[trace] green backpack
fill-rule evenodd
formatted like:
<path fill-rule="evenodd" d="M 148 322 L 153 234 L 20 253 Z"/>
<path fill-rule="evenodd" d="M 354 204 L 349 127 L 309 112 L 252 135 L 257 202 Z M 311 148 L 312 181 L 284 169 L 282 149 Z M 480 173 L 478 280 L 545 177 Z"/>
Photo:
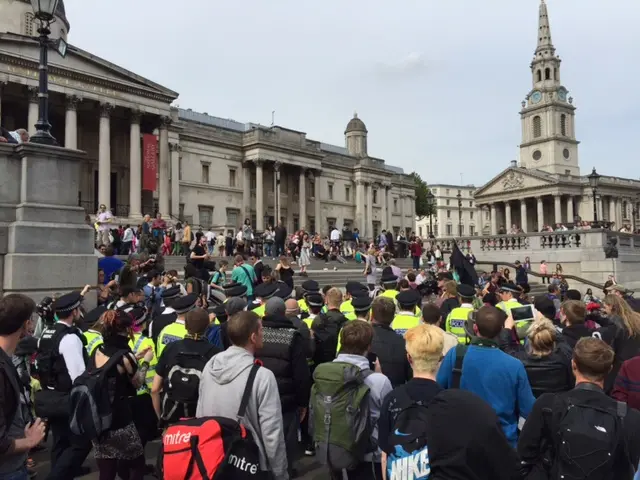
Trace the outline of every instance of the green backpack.
<path fill-rule="evenodd" d="M 363 381 L 373 372 L 369 370 L 362 371 L 359 367 L 345 362 L 329 362 L 318 365 L 313 376 L 314 382 L 311 392 L 312 424 L 319 461 L 334 470 L 355 468 L 364 458 L 365 454 L 375 450 L 371 442 L 373 427 L 369 405 L 369 388 Z"/>

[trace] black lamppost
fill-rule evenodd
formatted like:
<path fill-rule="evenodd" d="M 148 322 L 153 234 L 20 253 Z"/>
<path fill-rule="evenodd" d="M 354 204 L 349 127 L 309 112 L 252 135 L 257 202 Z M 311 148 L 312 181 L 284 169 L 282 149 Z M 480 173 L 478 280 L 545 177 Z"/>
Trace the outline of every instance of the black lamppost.
<path fill-rule="evenodd" d="M 429 237 L 433 239 L 433 211 L 435 207 L 435 197 L 433 193 L 429 190 L 426 195 L 428 208 L 429 210 Z"/>
<path fill-rule="evenodd" d="M 38 121 L 35 126 L 37 131 L 30 139 L 30 142 L 47 145 L 57 145 L 56 139 L 50 133 L 51 127 L 49 120 L 48 68 L 48 51 L 50 47 L 55 47 L 63 57 L 66 53 L 67 43 L 62 39 L 50 41 L 49 36 L 51 32 L 49 27 L 55 20 L 55 13 L 59 0 L 31 0 L 32 7 L 34 11 L 34 17 L 39 21 L 40 27 L 38 28 L 40 48 L 39 75 L 39 116 Z"/>
<path fill-rule="evenodd" d="M 458 224 L 459 230 L 459 237 L 462 237 L 462 196 L 460 191 L 456 196 L 458 200 L 458 206 L 459 226 Z"/>
<path fill-rule="evenodd" d="M 591 174 L 588 177 L 589 183 L 592 190 L 593 196 L 593 210 L 594 224 L 598 224 L 597 206 L 597 202 L 596 198 L 598 186 L 601 177 L 596 171 L 595 167 L 594 167 Z"/>

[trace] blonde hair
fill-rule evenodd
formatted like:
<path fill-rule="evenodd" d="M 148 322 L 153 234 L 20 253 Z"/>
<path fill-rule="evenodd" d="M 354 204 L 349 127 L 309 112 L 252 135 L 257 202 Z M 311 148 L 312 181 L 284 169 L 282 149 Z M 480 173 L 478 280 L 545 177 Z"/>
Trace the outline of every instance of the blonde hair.
<path fill-rule="evenodd" d="M 545 318 L 534 322 L 527 331 L 527 336 L 529 341 L 528 346 L 532 355 L 538 357 L 543 357 L 549 355 L 555 350 L 557 337 L 557 332 L 552 322 Z"/>
<path fill-rule="evenodd" d="M 604 298 L 603 303 L 611 307 L 611 314 L 619 316 L 622 320 L 627 333 L 631 337 L 640 336 L 640 313 L 635 312 L 629 305 L 626 300 L 613 294 L 609 294 Z"/>
<path fill-rule="evenodd" d="M 339 307 L 343 301 L 343 297 L 342 293 L 339 289 L 334 287 L 327 292 L 325 296 L 325 303 L 330 307 Z"/>
<path fill-rule="evenodd" d="M 428 373 L 433 374 L 437 372 L 439 364 L 442 358 L 444 339 L 444 335 L 442 329 L 434 325 L 421 324 L 408 330 L 404 336 L 406 344 L 406 350 L 411 357 L 414 372 Z"/>
<path fill-rule="evenodd" d="M 457 297 L 458 293 L 457 292 L 457 285 L 455 281 L 451 280 L 446 282 L 445 282 L 443 286 L 443 291 L 447 294 L 452 297 Z"/>

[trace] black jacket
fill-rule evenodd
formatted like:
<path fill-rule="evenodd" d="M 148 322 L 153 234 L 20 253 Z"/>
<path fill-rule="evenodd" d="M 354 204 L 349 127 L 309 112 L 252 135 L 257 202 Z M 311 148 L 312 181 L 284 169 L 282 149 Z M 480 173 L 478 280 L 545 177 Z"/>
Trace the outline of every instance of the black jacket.
<path fill-rule="evenodd" d="M 312 359 L 315 351 L 315 344 L 314 340 L 311 336 L 309 328 L 305 322 L 296 316 L 288 317 L 288 318 L 301 335 L 305 349 L 305 355 L 307 359 Z"/>
<path fill-rule="evenodd" d="M 256 285 L 263 283 L 262 278 L 262 274 L 265 267 L 262 261 L 257 261 L 253 266 L 256 277 Z"/>
<path fill-rule="evenodd" d="M 591 335 L 599 337 L 613 348 L 615 355 L 611 371 L 607 376 L 605 380 L 605 392 L 609 395 L 614 385 L 616 377 L 623 362 L 636 356 L 640 355 L 640 337 L 633 337 L 629 336 L 621 318 L 613 315 L 611 318 L 607 319 L 608 323 L 602 326 Z"/>
<path fill-rule="evenodd" d="M 600 408 L 616 411 L 616 401 L 605 395 L 600 388 L 592 384 L 581 384 L 567 392 L 556 394 L 545 394 L 537 399 L 525 423 L 518 442 L 518 453 L 522 462 L 540 471 L 543 459 L 547 458 L 549 463 L 553 464 L 553 453 L 556 449 L 554 443 L 560 419 L 564 416 L 566 408 L 561 400 L 571 399 L 573 404 L 590 405 Z M 627 446 L 623 450 L 621 442 L 618 451 L 610 453 L 617 455 L 610 478 L 617 480 L 632 480 L 636 468 L 640 459 L 640 412 L 629 408 L 622 424 L 621 441 Z M 526 478 L 559 478 L 552 473 L 550 476 L 539 475 Z"/>
<path fill-rule="evenodd" d="M 256 357 L 262 362 L 264 367 L 272 371 L 275 375 L 281 400 L 283 413 L 294 411 L 298 408 L 307 408 L 309 401 L 311 382 L 311 376 L 307 362 L 303 338 L 290 320 L 283 316 L 265 316 L 262 321 L 264 334 L 263 347 L 256 353 Z"/>
<path fill-rule="evenodd" d="M 276 226 L 274 230 L 274 241 L 275 243 L 284 244 L 286 240 L 287 234 L 286 228 L 282 226 Z"/>
<path fill-rule="evenodd" d="M 394 388 L 407 382 L 412 376 L 412 370 L 407 358 L 405 346 L 405 341 L 403 337 L 387 326 L 373 323 L 374 335 L 371 351 L 377 355 L 383 373 L 390 381 Z"/>
<path fill-rule="evenodd" d="M 446 298 L 443 302 L 440 308 L 442 319 L 442 323 L 444 324 L 448 315 L 454 309 L 459 307 L 460 305 L 458 298 Z"/>
<path fill-rule="evenodd" d="M 580 338 L 592 336 L 592 331 L 583 324 L 577 324 L 579 325 L 574 325 L 562 327 L 562 333 L 561 337 L 563 341 L 567 344 L 573 349 Z"/>
<path fill-rule="evenodd" d="M 565 343 L 559 343 L 555 350 L 549 355 L 542 357 L 536 357 L 527 352 L 524 348 L 514 354 L 515 357 L 521 360 L 525 367 L 531 388 L 536 399 L 545 393 L 555 393 L 568 391 L 572 389 L 575 383 L 571 368 L 571 347 Z"/>
<path fill-rule="evenodd" d="M 313 359 L 316 366 L 320 364 L 333 361 L 336 357 L 338 338 L 339 333 L 342 328 L 349 320 L 336 308 L 325 313 L 320 314 L 315 317 L 312 323 L 311 329 L 314 333 L 314 337 L 316 346 Z"/>

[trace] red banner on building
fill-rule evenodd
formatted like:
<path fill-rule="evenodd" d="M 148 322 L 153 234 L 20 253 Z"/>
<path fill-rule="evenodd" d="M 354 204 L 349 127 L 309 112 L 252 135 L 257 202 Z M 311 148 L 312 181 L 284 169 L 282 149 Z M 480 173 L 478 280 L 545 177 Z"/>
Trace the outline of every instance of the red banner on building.
<path fill-rule="evenodd" d="M 152 134 L 143 134 L 142 177 L 142 190 L 155 191 L 156 189 L 156 179 L 158 167 L 158 144 L 157 137 Z"/>

